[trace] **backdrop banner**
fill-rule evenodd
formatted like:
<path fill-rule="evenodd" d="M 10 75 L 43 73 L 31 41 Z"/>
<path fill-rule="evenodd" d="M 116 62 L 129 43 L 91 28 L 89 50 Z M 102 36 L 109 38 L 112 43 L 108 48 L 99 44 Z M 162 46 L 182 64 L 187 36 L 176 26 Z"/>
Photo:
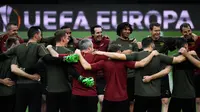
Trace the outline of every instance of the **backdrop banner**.
<path fill-rule="evenodd" d="M 128 22 L 132 25 L 134 29 L 139 30 L 148 30 L 150 22 L 156 22 L 160 23 L 163 30 L 179 30 L 181 24 L 185 22 L 189 23 L 194 30 L 200 30 L 200 17 L 197 10 L 200 5 L 175 5 L 171 4 L 163 5 L 159 4 L 145 5 L 139 5 L 123 4 L 121 5 L 117 4 L 109 5 L 111 4 L 105 5 L 95 5 L 90 4 L 86 5 L 77 4 L 71 5 L 40 5 L 35 4 L 31 5 L 23 4 L 18 4 L 14 5 L 0 5 L 0 32 L 5 31 L 5 26 L 10 22 L 14 22 L 18 24 L 21 31 L 25 31 L 31 26 L 35 25 L 40 26 L 45 30 L 52 31 L 60 28 L 61 26 L 66 25 L 70 26 L 74 31 L 86 31 L 90 29 L 90 26 L 98 24 L 102 26 L 106 30 L 116 30 L 117 25 L 122 22 Z"/>

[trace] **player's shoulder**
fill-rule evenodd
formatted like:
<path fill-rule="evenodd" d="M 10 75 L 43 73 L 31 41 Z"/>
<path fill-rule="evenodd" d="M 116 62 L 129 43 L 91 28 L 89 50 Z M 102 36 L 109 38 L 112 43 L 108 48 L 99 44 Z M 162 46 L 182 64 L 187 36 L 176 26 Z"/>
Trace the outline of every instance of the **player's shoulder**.
<path fill-rule="evenodd" d="M 103 37 L 102 40 L 103 43 L 110 43 L 110 39 L 109 39 L 105 37 Z"/>
<path fill-rule="evenodd" d="M 4 39 L 8 37 L 6 33 L 1 33 L 0 35 L 0 39 Z"/>

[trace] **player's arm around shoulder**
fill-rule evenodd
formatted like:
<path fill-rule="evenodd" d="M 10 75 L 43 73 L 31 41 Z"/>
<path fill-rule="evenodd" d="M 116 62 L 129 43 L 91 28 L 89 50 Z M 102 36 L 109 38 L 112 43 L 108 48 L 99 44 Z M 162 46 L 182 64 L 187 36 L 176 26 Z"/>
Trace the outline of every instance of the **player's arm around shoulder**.
<path fill-rule="evenodd" d="M 145 58 L 140 61 L 136 61 L 135 67 L 137 68 L 146 66 L 152 59 L 153 57 L 159 55 L 159 52 L 157 50 L 153 50 L 155 51 L 152 51 L 150 55 L 149 55 Z"/>

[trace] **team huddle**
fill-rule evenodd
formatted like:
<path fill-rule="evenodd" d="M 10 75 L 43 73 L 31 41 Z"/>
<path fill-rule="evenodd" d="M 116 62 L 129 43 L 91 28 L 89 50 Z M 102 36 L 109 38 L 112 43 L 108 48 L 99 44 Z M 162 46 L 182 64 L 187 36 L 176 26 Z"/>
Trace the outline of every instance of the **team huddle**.
<path fill-rule="evenodd" d="M 92 36 L 81 38 L 76 38 L 72 37 L 72 33 L 70 27 L 64 26 L 57 30 L 52 37 L 42 38 L 42 29 L 38 26 L 32 26 L 27 30 L 28 40 L 24 40 L 17 35 L 18 26 L 10 22 L 7 26 L 7 32 L 0 36 L 1 49 L 0 60 L 0 100 L 4 103 L 0 106 L 2 112 L 26 112 L 27 107 L 30 112 L 97 112 L 99 103 L 99 107 L 102 112 L 162 112 L 181 112 L 196 112 L 196 107 L 198 112 L 200 107 L 200 58 L 200 37 L 192 33 L 191 27 L 188 23 L 184 23 L 179 27 L 183 36 L 177 37 L 165 37 L 161 36 L 161 28 L 159 23 L 151 23 L 149 26 L 150 35 L 144 38 L 140 43 L 135 38 L 131 39 L 129 37 L 133 30 L 131 25 L 127 22 L 118 24 L 116 32 L 118 36 L 115 40 L 111 41 L 109 37 L 102 35 L 103 30 L 101 26 L 97 25 L 92 26 L 90 30 Z M 170 92 L 168 73 L 173 72 L 173 90 Z M 179 51 L 172 56 L 168 56 L 168 51 Z"/>

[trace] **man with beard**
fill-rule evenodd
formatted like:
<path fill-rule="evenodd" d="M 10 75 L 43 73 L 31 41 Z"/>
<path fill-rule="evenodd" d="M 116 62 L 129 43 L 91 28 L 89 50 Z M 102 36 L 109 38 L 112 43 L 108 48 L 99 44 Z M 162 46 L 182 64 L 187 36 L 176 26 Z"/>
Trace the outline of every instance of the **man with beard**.
<path fill-rule="evenodd" d="M 18 35 L 18 26 L 14 23 L 8 23 L 6 27 L 6 31 L 7 30 L 5 34 L 0 35 L 0 53 L 7 51 L 5 50 L 7 49 L 5 44 L 7 39 L 10 37 L 14 37 L 18 38 L 19 42 L 22 43 L 25 41 L 20 37 Z"/>
<path fill-rule="evenodd" d="M 198 57 L 200 57 L 200 37 L 192 33 L 192 30 L 190 24 L 186 23 L 183 23 L 180 27 L 180 31 L 182 35 L 182 37 L 187 39 L 188 43 L 188 45 L 189 51 L 193 50 L 196 51 Z M 195 84 L 196 96 L 197 112 L 200 112 L 200 69 L 198 69 L 200 68 L 196 69 L 194 75 L 195 73 Z"/>
<path fill-rule="evenodd" d="M 99 25 L 96 25 L 92 26 L 90 30 L 91 34 L 91 35 L 92 36 L 87 38 L 92 41 L 94 50 L 103 51 L 107 51 L 110 41 L 109 37 L 105 36 L 102 35 L 103 31 L 102 27 Z M 103 73 L 104 72 L 100 71 L 97 74 L 97 83 L 96 81 L 97 85 L 96 83 L 97 88 L 97 92 L 99 101 L 101 107 L 100 107 L 102 110 L 102 104 L 104 96 L 105 78 L 104 80 Z"/>
<path fill-rule="evenodd" d="M 131 40 L 129 37 L 133 30 L 131 25 L 127 22 L 125 22 L 120 24 L 117 27 L 117 31 L 116 31 L 118 36 L 119 36 L 116 40 L 112 42 L 112 44 L 116 44 L 121 46 L 121 49 L 119 49 L 123 52 L 121 53 L 128 54 L 129 54 L 133 52 L 137 52 L 138 50 L 138 46 L 136 42 L 135 43 L 135 39 Z M 127 75 L 128 77 L 127 84 L 127 88 L 128 96 L 130 104 L 130 112 L 132 112 L 134 107 L 134 101 L 133 103 L 134 97 L 134 79 L 135 81 L 134 76 L 135 78 L 134 74 L 134 70 L 128 69 Z"/>

